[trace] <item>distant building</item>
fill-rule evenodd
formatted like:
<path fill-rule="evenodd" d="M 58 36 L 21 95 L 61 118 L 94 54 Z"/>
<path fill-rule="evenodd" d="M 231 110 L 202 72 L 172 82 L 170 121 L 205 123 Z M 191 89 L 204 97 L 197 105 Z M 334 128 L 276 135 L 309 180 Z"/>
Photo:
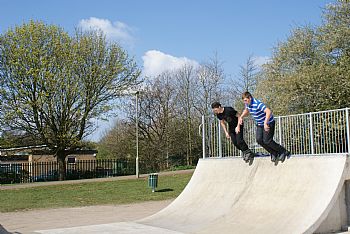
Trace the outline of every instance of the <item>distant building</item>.
<path fill-rule="evenodd" d="M 39 146 L 28 146 L 24 147 L 6 148 L 0 148 L 0 163 L 4 164 L 11 163 L 24 163 L 47 162 L 56 162 L 57 160 L 56 158 L 49 150 L 44 144 Z M 70 163 L 74 163 L 77 161 L 96 160 L 96 155 L 98 151 L 89 149 L 79 149 L 74 152 L 74 154 L 67 155 L 66 160 Z"/>
<path fill-rule="evenodd" d="M 11 179 L 15 182 L 26 182 L 54 180 L 58 180 L 58 164 L 56 158 L 44 144 L 39 146 L 31 146 L 11 148 L 0 148 L 0 174 L 3 174 L 7 176 L 11 176 L 10 181 Z M 96 170 L 96 158 L 97 150 L 80 149 L 66 157 L 67 168 L 71 173 L 79 171 L 79 172 L 94 171 Z"/>

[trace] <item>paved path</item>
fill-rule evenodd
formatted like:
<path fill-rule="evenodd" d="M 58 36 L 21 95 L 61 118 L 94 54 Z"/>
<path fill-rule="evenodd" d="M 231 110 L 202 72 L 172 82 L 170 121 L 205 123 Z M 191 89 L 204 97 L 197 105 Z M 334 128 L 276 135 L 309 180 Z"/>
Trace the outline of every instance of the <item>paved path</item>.
<path fill-rule="evenodd" d="M 111 206 L 112 205 L 104 206 L 95 206 L 71 208 L 47 209 L 17 212 L 0 213 L 0 234 L 11 233 L 32 233 L 37 230 L 43 230 L 59 228 L 65 228 L 90 225 L 106 224 L 110 223 L 132 221 L 148 216 L 157 212 L 171 203 L 172 200 L 166 200 L 162 201 L 157 201 Z"/>

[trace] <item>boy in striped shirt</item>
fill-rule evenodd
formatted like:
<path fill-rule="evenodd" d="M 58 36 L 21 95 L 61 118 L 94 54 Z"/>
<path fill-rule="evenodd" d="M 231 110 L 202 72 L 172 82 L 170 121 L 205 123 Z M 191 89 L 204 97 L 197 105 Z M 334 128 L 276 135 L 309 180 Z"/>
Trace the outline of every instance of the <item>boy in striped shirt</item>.
<path fill-rule="evenodd" d="M 277 160 L 284 162 L 285 159 L 290 157 L 290 152 L 280 145 L 273 140 L 275 129 L 275 122 L 274 117 L 271 110 L 267 107 L 260 100 L 253 98 L 249 92 L 245 92 L 242 94 L 242 98 L 245 105 L 245 109 L 240 117 L 240 123 L 238 124 L 243 124 L 243 117 L 247 116 L 250 113 L 255 120 L 257 125 L 256 135 L 256 139 L 259 144 L 271 154 L 271 159 L 274 163 Z"/>

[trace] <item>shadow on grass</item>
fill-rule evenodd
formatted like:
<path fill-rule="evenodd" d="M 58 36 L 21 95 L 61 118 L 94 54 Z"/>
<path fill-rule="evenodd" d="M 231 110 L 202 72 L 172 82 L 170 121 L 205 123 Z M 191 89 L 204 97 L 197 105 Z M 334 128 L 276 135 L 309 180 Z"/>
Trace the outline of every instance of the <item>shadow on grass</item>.
<path fill-rule="evenodd" d="M 154 192 L 170 192 L 175 190 L 171 189 L 167 188 L 168 189 L 163 189 L 157 190 Z"/>

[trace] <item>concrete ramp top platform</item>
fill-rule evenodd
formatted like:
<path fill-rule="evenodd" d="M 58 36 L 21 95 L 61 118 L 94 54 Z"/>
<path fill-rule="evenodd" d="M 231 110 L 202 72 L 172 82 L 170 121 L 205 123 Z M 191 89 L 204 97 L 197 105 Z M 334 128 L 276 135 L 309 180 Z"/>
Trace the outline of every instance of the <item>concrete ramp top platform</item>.
<path fill-rule="evenodd" d="M 213 159 L 201 159 L 189 183 L 177 199 L 167 207 L 159 212 L 147 218 L 132 222 L 90 226 L 56 230 L 38 231 L 42 233 L 98 233 L 90 231 L 100 228 L 101 233 L 211 233 L 279 233 L 323 233 L 341 230 L 348 224 L 346 202 L 348 194 L 346 182 L 349 178 L 347 155 L 338 155 L 336 156 L 318 156 L 294 157 L 276 165 L 267 158 L 255 158 L 251 164 L 246 164 L 241 157 Z"/>

